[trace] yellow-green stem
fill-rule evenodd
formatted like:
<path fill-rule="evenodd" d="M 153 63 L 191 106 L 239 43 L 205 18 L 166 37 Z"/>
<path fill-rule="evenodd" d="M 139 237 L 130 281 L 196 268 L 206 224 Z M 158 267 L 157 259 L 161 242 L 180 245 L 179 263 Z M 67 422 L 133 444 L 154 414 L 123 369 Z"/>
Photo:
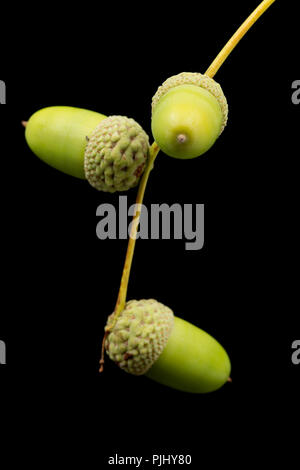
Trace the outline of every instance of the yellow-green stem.
<path fill-rule="evenodd" d="M 104 337 L 102 343 L 102 350 L 100 362 L 100 372 L 103 372 L 104 357 L 105 341 L 108 334 L 114 327 L 117 321 L 117 320 L 125 306 L 130 273 L 134 252 L 139 222 L 140 222 L 141 206 L 143 202 L 145 191 L 151 170 L 152 170 L 154 162 L 160 150 L 155 141 L 150 148 L 147 166 L 143 174 L 140 182 L 136 200 L 135 214 L 132 221 L 131 229 L 122 276 L 120 286 L 119 292 L 114 312 L 113 320 L 109 327 L 106 327 Z"/>
<path fill-rule="evenodd" d="M 141 209 L 141 205 L 143 201 L 146 187 L 150 173 L 153 167 L 154 161 L 159 151 L 158 145 L 154 142 L 150 148 L 149 160 L 140 182 L 136 201 L 135 214 L 132 221 L 130 235 L 121 281 L 118 297 L 114 312 L 114 320 L 110 328 L 113 329 L 119 315 L 125 306 L 129 279 L 131 267 L 135 246 L 138 227 L 140 219 Z"/>
<path fill-rule="evenodd" d="M 213 78 L 216 73 L 232 51 L 243 37 L 246 33 L 266 10 L 276 1 L 274 0 L 263 0 L 259 5 L 253 12 L 244 22 L 223 48 L 204 74 L 212 78 Z"/>

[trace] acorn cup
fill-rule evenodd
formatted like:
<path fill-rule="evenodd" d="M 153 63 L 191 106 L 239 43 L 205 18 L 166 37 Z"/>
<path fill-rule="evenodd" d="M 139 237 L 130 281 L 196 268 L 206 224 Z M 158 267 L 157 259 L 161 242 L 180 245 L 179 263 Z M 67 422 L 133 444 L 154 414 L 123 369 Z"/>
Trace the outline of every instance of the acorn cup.
<path fill-rule="evenodd" d="M 175 316 L 170 308 L 153 299 L 144 300 L 134 300 L 128 301 L 113 327 L 114 319 L 114 314 L 110 315 L 106 327 L 107 335 L 105 339 L 105 349 L 110 358 L 123 370 L 134 375 L 140 375 L 145 374 L 150 378 L 164 385 L 183 391 L 193 393 L 205 393 L 215 391 L 228 381 L 231 368 L 229 357 L 224 349 L 213 337 L 190 323 Z"/>
<path fill-rule="evenodd" d="M 60 106 L 54 106 L 41 109 L 31 116 L 26 125 L 25 138 L 32 151 L 42 160 L 51 166 L 67 174 L 83 179 L 87 179 L 90 184 L 98 190 L 108 192 L 125 191 L 137 185 L 145 168 L 149 153 L 149 138 L 137 122 L 125 116 L 113 116 L 107 117 L 99 113 L 79 108 Z"/>

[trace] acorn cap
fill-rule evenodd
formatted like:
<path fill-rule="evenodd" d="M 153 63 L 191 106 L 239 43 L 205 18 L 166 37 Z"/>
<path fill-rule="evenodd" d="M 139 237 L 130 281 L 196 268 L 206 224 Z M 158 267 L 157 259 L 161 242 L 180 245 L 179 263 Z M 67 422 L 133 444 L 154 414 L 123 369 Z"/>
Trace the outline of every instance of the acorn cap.
<path fill-rule="evenodd" d="M 174 325 L 174 316 L 172 310 L 154 299 L 143 300 L 132 300 L 127 302 L 124 309 L 118 318 L 116 324 L 105 340 L 105 348 L 109 356 L 119 367 L 132 374 L 137 375 L 142 375 L 151 367 L 161 354 L 167 343 Z M 106 328 L 110 326 L 113 320 L 114 313 L 108 317 Z"/>
<path fill-rule="evenodd" d="M 152 99 L 152 114 L 154 110 L 162 96 L 164 96 L 170 89 L 180 85 L 184 85 L 186 84 L 198 86 L 203 88 L 210 92 L 217 100 L 220 106 L 223 115 L 223 119 L 220 134 L 222 133 L 227 123 L 228 117 L 228 106 L 226 98 L 224 94 L 220 85 L 216 81 L 209 77 L 203 74 L 199 73 L 183 72 L 167 79 L 158 89 Z"/>
<path fill-rule="evenodd" d="M 130 189 L 138 184 L 140 177 L 144 170 L 149 153 L 149 138 L 140 125 L 133 119 L 123 116 L 111 116 L 102 121 L 87 138 L 88 142 L 85 150 L 84 165 L 85 175 L 90 184 L 98 190 L 107 192 L 124 191 Z"/>

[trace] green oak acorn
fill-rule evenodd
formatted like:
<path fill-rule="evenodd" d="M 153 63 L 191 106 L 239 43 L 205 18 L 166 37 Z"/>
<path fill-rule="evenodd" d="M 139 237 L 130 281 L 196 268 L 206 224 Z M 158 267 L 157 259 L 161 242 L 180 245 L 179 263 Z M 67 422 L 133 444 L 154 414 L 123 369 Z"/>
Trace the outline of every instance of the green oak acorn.
<path fill-rule="evenodd" d="M 105 348 L 108 355 L 120 368 L 134 375 L 145 375 L 162 384 L 183 391 L 193 393 L 207 393 L 219 389 L 229 378 L 231 367 L 229 358 L 223 347 L 211 336 L 199 328 L 184 320 L 175 316 L 170 308 L 153 299 L 129 300 L 114 325 L 114 314 L 109 316 L 106 327 L 108 334 L 105 340 Z"/>
<path fill-rule="evenodd" d="M 83 109 L 65 106 L 54 106 L 41 109 L 32 115 L 26 125 L 25 136 L 27 142 L 32 151 L 42 160 L 51 166 L 65 173 L 81 179 L 86 179 L 96 189 L 107 192 L 124 191 L 137 185 L 146 165 L 149 154 L 149 139 L 147 135 L 137 122 L 125 116 L 106 116 L 96 112 Z"/>
<path fill-rule="evenodd" d="M 226 126 L 228 115 L 228 108 L 227 101 L 219 84 L 209 77 L 198 73 L 183 72 L 168 79 L 160 86 L 152 99 L 152 130 L 153 136 L 159 147 L 169 156 L 182 159 L 188 159 L 197 157 L 209 150 Z"/>

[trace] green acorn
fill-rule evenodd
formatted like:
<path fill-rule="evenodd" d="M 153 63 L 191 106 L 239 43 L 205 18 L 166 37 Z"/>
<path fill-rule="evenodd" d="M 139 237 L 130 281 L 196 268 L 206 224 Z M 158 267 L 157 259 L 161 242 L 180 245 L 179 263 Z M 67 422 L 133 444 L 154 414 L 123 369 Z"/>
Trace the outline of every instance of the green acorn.
<path fill-rule="evenodd" d="M 207 333 L 186 321 L 174 316 L 172 310 L 154 299 L 146 300 L 132 300 L 127 302 L 111 331 L 114 314 L 110 315 L 106 327 L 108 334 L 105 341 L 105 348 L 110 358 L 121 368 L 127 372 L 136 375 L 146 374 L 150 378 L 163 384 L 179 390 L 194 393 L 207 393 L 218 389 L 228 380 L 231 367 L 227 353 L 219 343 Z"/>
<path fill-rule="evenodd" d="M 138 123 L 124 116 L 112 116 L 108 117 L 92 111 L 72 107 L 60 106 L 54 106 L 41 109 L 32 115 L 26 124 L 25 137 L 30 148 L 37 156 L 51 166 L 67 174 L 83 179 L 87 179 L 93 187 L 99 190 L 108 192 L 125 191 L 137 185 L 147 162 L 149 151 L 149 138 Z"/>
<path fill-rule="evenodd" d="M 184 72 L 169 78 L 160 86 L 152 99 L 152 132 L 155 140 L 160 148 L 169 156 L 185 159 L 194 158 L 203 154 L 211 147 L 225 128 L 228 117 L 228 108 L 227 101 L 220 85 L 210 77 L 197 73 Z"/>

